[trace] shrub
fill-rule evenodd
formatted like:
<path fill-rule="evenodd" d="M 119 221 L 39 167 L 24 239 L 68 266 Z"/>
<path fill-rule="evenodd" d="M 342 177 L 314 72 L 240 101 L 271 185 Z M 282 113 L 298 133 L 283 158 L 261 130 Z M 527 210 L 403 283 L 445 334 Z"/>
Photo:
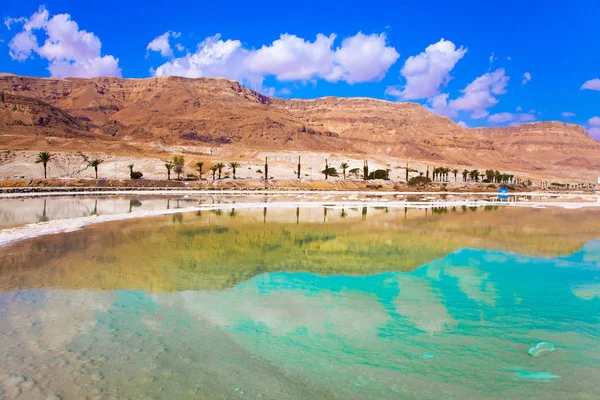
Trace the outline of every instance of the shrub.
<path fill-rule="evenodd" d="M 388 179 L 389 174 L 387 170 L 378 169 L 378 170 L 373 171 L 368 175 L 368 179 Z"/>
<path fill-rule="evenodd" d="M 139 179 L 143 177 L 143 173 L 139 171 L 133 171 L 132 173 L 131 171 L 130 178 L 133 179 Z"/>
<path fill-rule="evenodd" d="M 413 177 L 409 179 L 408 184 L 411 186 L 424 186 L 429 184 L 433 181 L 429 178 L 424 176 L 416 176 L 418 177 Z"/>

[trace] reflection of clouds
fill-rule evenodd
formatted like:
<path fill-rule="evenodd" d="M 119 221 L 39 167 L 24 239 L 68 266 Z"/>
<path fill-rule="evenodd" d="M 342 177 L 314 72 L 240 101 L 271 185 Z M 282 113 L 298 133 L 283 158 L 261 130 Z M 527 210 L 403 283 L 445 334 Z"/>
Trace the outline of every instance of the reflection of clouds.
<path fill-rule="evenodd" d="M 457 279 L 459 289 L 470 299 L 480 303 L 484 303 L 490 306 L 494 306 L 498 296 L 495 286 L 492 282 L 488 282 L 489 278 L 489 273 L 483 271 L 475 267 L 462 266 L 458 267 L 453 266 L 451 267 L 444 268 L 444 271 L 447 275 Z"/>
<path fill-rule="evenodd" d="M 453 326 L 457 323 L 454 320 L 449 314 L 442 301 L 440 293 L 432 287 L 429 281 L 423 278 L 407 275 L 398 276 L 398 284 L 400 292 L 395 301 L 396 311 L 401 315 L 405 317 L 419 329 L 427 332 L 431 334 L 443 332 L 445 328 Z"/>
<path fill-rule="evenodd" d="M 111 298 L 106 292 L 48 290 L 43 292 L 35 291 L 16 292 L 6 296 L 8 301 L 4 302 L 2 314 L 2 323 L 4 327 L 18 332 L 26 346 L 33 348 L 54 349 L 59 349 L 70 343 L 75 335 L 87 333 L 96 325 L 96 312 L 109 309 L 112 303 Z"/>
<path fill-rule="evenodd" d="M 587 300 L 591 300 L 595 298 L 600 299 L 600 282 L 595 284 L 579 285 L 571 288 L 572 293 L 576 296 L 582 299 Z"/>
<path fill-rule="evenodd" d="M 384 323 L 388 317 L 386 311 L 375 299 L 360 293 L 334 293 L 324 290 L 311 294 L 299 289 L 289 290 L 274 290 L 267 293 L 260 293 L 253 284 L 244 286 L 222 293 L 188 292 L 180 294 L 185 298 L 184 307 L 190 313 L 206 318 L 216 325 L 223 326 L 232 326 L 240 322 L 250 321 L 267 326 L 273 335 L 282 335 L 306 329 L 309 335 L 318 334 L 331 334 L 352 338 L 367 337 L 376 333 L 377 327 Z"/>
<path fill-rule="evenodd" d="M 600 240 L 593 240 L 595 241 L 590 241 L 586 243 L 583 247 L 582 251 L 583 255 L 583 260 L 587 262 L 591 262 L 600 265 Z"/>

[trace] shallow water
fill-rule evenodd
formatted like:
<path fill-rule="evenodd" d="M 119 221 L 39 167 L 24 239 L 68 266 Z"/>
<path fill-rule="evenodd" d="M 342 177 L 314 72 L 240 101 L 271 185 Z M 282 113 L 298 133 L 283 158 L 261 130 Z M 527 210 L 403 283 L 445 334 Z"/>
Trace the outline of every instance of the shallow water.
<path fill-rule="evenodd" d="M 7 398 L 82 397 L 144 398 L 387 399 L 600 398 L 596 372 L 600 366 L 600 240 L 600 212 L 593 210 L 458 207 L 432 210 L 371 208 L 276 209 L 209 211 L 89 226 L 78 232 L 37 238 L 2 249 L 0 256 L 0 387 Z M 527 350 L 541 341 L 553 342 L 557 350 L 542 357 L 530 357 Z"/>

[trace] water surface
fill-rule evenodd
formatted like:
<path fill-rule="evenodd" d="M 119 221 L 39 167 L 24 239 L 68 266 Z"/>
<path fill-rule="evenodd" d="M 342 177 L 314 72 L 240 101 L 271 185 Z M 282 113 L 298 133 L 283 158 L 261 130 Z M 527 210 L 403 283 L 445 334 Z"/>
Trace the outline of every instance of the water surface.
<path fill-rule="evenodd" d="M 596 372 L 600 366 L 600 241 L 599 211 L 591 210 L 501 208 L 438 208 L 431 210 L 384 208 L 318 208 L 237 210 L 232 208 L 96 225 L 78 232 L 37 238 L 2 249 L 0 264 L 0 388 L 9 399 L 20 393 L 26 398 L 102 396 L 117 398 L 165 398 L 365 399 L 600 398 Z M 557 349 L 544 357 L 530 357 L 526 351 L 540 341 L 551 341 Z"/>

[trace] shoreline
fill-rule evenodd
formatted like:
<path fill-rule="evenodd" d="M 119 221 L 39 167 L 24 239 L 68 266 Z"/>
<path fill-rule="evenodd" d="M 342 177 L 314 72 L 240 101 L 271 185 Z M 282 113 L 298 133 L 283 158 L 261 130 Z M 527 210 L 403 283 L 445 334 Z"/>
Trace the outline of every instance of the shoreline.
<path fill-rule="evenodd" d="M 235 203 L 235 208 L 240 209 L 271 208 L 328 208 L 332 209 L 366 207 L 376 207 L 426 209 L 441 207 L 483 207 L 488 206 L 541 208 L 558 207 L 566 209 L 579 209 L 589 207 L 600 207 L 600 202 L 540 202 L 498 201 L 463 199 L 423 201 L 384 201 L 344 200 L 338 201 L 325 199 L 318 201 L 299 201 L 261 202 Z M 38 222 L 0 230 L 0 248 L 25 240 L 47 235 L 66 233 L 80 230 L 89 225 L 134 219 L 201 211 L 207 211 L 231 208 L 232 204 L 215 204 L 174 209 L 166 209 L 96 216 L 91 216 L 53 220 L 45 222 Z"/>
<path fill-rule="evenodd" d="M 50 187 L 46 188 L 34 187 L 24 188 L 16 187 L 14 188 L 0 188 L 0 199 L 11 198 L 70 196 L 83 196 L 104 195 L 108 196 L 129 195 L 155 195 L 160 196 L 186 194 L 205 195 L 295 195 L 301 194 L 340 195 L 399 196 L 426 195 L 473 196 L 496 196 L 500 194 L 496 191 L 451 191 L 433 190 L 411 191 L 385 190 L 328 189 L 310 189 L 282 187 L 265 189 L 232 189 L 228 188 L 216 189 L 180 188 L 164 187 L 160 188 L 134 187 L 107 188 L 87 187 L 83 188 L 65 187 Z M 505 194 L 509 196 L 525 196 L 530 197 L 534 196 L 551 197 L 595 197 L 600 198 L 600 191 L 581 192 L 577 191 L 567 191 L 563 192 L 553 191 L 514 191 Z"/>

